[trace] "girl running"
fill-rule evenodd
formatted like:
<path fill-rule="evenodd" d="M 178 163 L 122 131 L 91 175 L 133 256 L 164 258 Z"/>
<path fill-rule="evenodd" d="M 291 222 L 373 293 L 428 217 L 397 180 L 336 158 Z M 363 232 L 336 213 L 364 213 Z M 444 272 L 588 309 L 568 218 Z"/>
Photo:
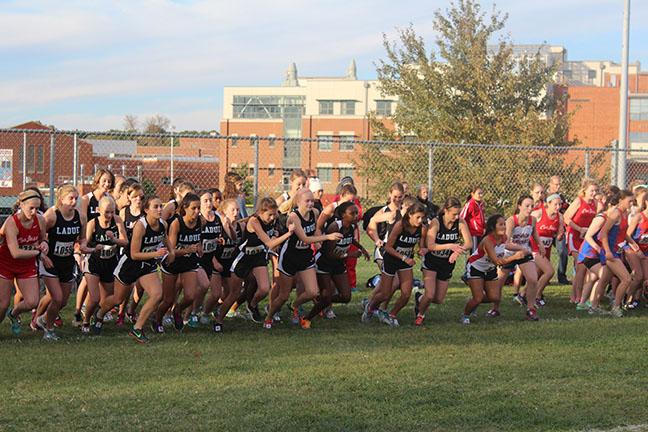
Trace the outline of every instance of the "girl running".
<path fill-rule="evenodd" d="M 404 196 L 404 188 L 400 182 L 395 182 L 390 186 L 389 195 L 389 200 L 388 204 L 379 210 L 372 216 L 367 229 L 367 233 L 375 245 L 374 254 L 374 261 L 382 271 L 383 261 L 384 246 L 389 236 L 391 228 L 401 219 L 401 206 Z"/>
<path fill-rule="evenodd" d="M 539 246 L 541 244 L 536 227 L 536 220 L 531 214 L 534 204 L 531 195 L 523 195 L 518 199 L 517 208 L 514 215 L 507 219 L 506 224 L 506 233 L 508 241 L 505 248 L 509 251 L 517 251 L 522 250 L 526 252 L 525 257 L 505 265 L 503 269 L 512 269 L 519 268 L 526 281 L 526 296 L 521 303 L 526 304 L 527 310 L 526 315 L 528 320 L 538 321 L 536 306 L 538 279 L 537 268 L 533 256 L 530 243 L 532 237 Z M 544 247 L 538 247 L 538 256 L 544 259 L 545 253 Z"/>
<path fill-rule="evenodd" d="M 0 323 L 6 315 L 10 319 L 12 332 L 15 336 L 19 336 L 21 331 L 20 315 L 37 307 L 39 298 L 39 288 L 37 266 L 36 260 L 39 255 L 48 253 L 48 244 L 46 240 L 45 222 L 44 217 L 38 214 L 38 210 L 41 204 L 41 199 L 35 191 L 25 190 L 18 195 L 18 207 L 20 211 L 7 219 L 3 226 L 3 240 L 0 246 Z M 11 294 L 14 287 L 14 280 L 22 298 L 18 303 L 14 303 L 13 309 L 9 309 Z"/>
<path fill-rule="evenodd" d="M 103 316 L 115 306 L 123 302 L 129 295 L 132 285 L 137 282 L 144 290 L 148 296 L 148 299 L 141 309 L 137 321 L 129 332 L 130 336 L 138 342 L 143 344 L 149 342 L 143 331 L 143 327 L 151 315 L 155 312 L 162 297 L 162 285 L 157 273 L 159 260 L 163 260 L 167 264 L 171 264 L 175 258 L 174 248 L 169 248 L 166 236 L 166 223 L 161 219 L 163 207 L 162 201 L 156 196 L 151 196 L 146 199 L 143 205 L 144 215 L 134 226 L 128 253 L 121 257 L 114 272 L 115 278 L 114 293 L 106 298 L 96 316 L 95 327 L 95 333 L 100 333 L 103 326 Z"/>
<path fill-rule="evenodd" d="M 427 228 L 423 224 L 426 214 L 426 209 L 421 203 L 417 202 L 410 206 L 402 219 L 394 224 L 384 248 L 385 253 L 383 261 L 383 267 L 379 284 L 374 293 L 373 297 L 366 306 L 362 316 L 362 322 L 368 322 L 374 314 L 379 305 L 390 297 L 393 280 L 398 273 L 399 278 L 401 294 L 390 312 L 386 323 L 393 327 L 398 326 L 397 314 L 409 301 L 413 284 L 414 248 L 419 244 L 419 254 L 424 257 L 427 252 L 425 245 L 425 241 L 427 234 Z"/>
<path fill-rule="evenodd" d="M 269 330 L 272 326 L 274 314 L 279 311 L 290 295 L 295 277 L 299 278 L 303 291 L 299 292 L 292 305 L 293 321 L 299 323 L 304 330 L 310 328 L 310 322 L 302 317 L 300 310 L 303 304 L 314 299 L 318 293 L 318 288 L 313 255 L 312 244 L 328 240 L 336 241 L 342 238 L 342 234 L 338 232 L 324 235 L 320 235 L 316 228 L 316 222 L 319 215 L 317 211 L 313 209 L 314 199 L 312 192 L 307 189 L 302 189 L 294 198 L 298 208 L 288 215 L 287 224 L 289 234 L 280 251 L 278 263 L 278 269 L 280 273 L 278 282 L 271 295 L 268 313 L 263 327 Z M 280 244 L 287 237 L 282 236 Z M 292 226 L 294 232 L 290 232 Z"/>
<path fill-rule="evenodd" d="M 553 276 L 555 271 L 551 263 L 551 249 L 554 241 L 559 241 L 563 238 L 564 232 L 564 227 L 562 215 L 560 211 L 562 204 L 562 200 L 559 194 L 552 194 L 546 198 L 545 204 L 530 214 L 537 220 L 536 228 L 538 236 L 540 240 L 540 244 L 536 243 L 535 236 L 531 238 L 531 245 L 538 272 L 541 276 L 538 280 L 538 291 L 536 305 L 542 307 L 546 306 L 546 302 L 543 294 L 544 290 Z M 541 246 L 544 250 L 544 255 L 539 253 Z"/>
<path fill-rule="evenodd" d="M 162 283 L 163 291 L 162 300 L 158 307 L 156 318 L 156 333 L 164 333 L 164 328 L 162 324 L 162 320 L 167 311 L 173 306 L 173 317 L 176 330 L 181 331 L 184 326 L 182 311 L 194 303 L 194 299 L 198 296 L 197 272 L 199 265 L 199 257 L 202 256 L 200 208 L 201 204 L 199 196 L 193 193 L 188 193 L 183 196 L 179 210 L 179 216 L 174 219 L 169 226 L 169 232 L 167 238 L 169 247 L 174 253 L 175 258 L 173 262 L 162 262 Z M 177 302 L 180 290 L 175 286 L 180 276 L 182 280 L 183 297 L 181 302 Z M 191 311 L 197 324 L 196 311 Z"/>
<path fill-rule="evenodd" d="M 354 239 L 358 214 L 358 209 L 352 201 L 344 201 L 335 210 L 337 220 L 329 224 L 326 230 L 326 234 L 340 233 L 343 237 L 336 241 L 327 240 L 323 242 L 322 246 L 316 256 L 316 265 L 317 279 L 320 289 L 320 293 L 313 307 L 305 319 L 309 322 L 320 313 L 325 310 L 333 303 L 349 303 L 351 299 L 351 287 L 346 273 L 347 269 L 345 263 L 346 259 L 352 255 L 356 257 L 364 256 L 369 261 L 369 253 Z M 355 252 L 350 250 L 350 246 L 355 244 L 357 248 Z"/>
<path fill-rule="evenodd" d="M 646 218 L 646 196 L 648 192 L 647 188 L 643 186 L 636 186 L 633 191 L 635 196 L 635 204 L 631 212 L 627 233 L 636 242 L 639 247 L 639 251 L 634 251 L 630 248 L 626 248 L 624 253 L 627 263 L 634 271 L 628 297 L 624 306 L 627 309 L 635 309 L 639 304 L 638 299 L 641 295 L 640 290 L 643 288 L 644 280 L 648 278 L 648 262 L 645 251 L 648 251 L 648 218 Z"/>
<path fill-rule="evenodd" d="M 612 197 L 608 204 L 615 205 L 616 203 L 616 208 L 611 208 L 608 213 L 605 223 L 601 229 L 599 235 L 604 256 L 605 265 L 609 269 L 610 273 L 620 279 L 616 291 L 613 306 L 610 313 L 617 318 L 623 315 L 621 308 L 624 297 L 627 293 L 631 282 L 631 276 L 623 261 L 622 256 L 623 250 L 626 243 L 634 251 L 640 250 L 633 239 L 627 234 L 628 226 L 628 212 L 633 202 L 634 196 L 631 191 L 623 190 L 619 194 Z"/>
<path fill-rule="evenodd" d="M 280 196 L 276 198 L 276 202 L 279 207 L 280 213 L 289 213 L 294 207 L 293 201 L 297 194 L 301 189 L 306 188 L 307 181 L 308 179 L 306 173 L 300 169 L 296 169 L 291 172 L 290 181 L 290 190 L 287 192 L 283 192 Z M 286 204 L 282 206 L 285 202 Z"/>
<path fill-rule="evenodd" d="M 79 270 L 74 256 L 75 244 L 79 243 L 81 253 L 88 253 L 92 251 L 86 248 L 85 233 L 86 220 L 85 215 L 76 209 L 78 193 L 75 187 L 70 184 L 61 185 L 57 190 L 55 207 L 48 209 L 44 216 L 47 231 L 49 251 L 47 255 L 42 257 L 39 270 L 40 276 L 44 278 L 47 293 L 41 298 L 35 318 L 36 327 L 45 330 L 44 340 L 59 340 L 58 336 L 53 331 L 54 323 L 60 311 L 67 303 L 73 285 Z"/>
<path fill-rule="evenodd" d="M 222 281 L 219 272 L 222 272 L 223 269 L 219 261 L 215 259 L 215 254 L 223 242 L 223 225 L 219 216 L 215 214 L 213 208 L 212 193 L 208 190 L 203 190 L 199 192 L 200 200 L 200 212 L 202 223 L 201 237 L 203 254 L 199 262 L 199 268 L 197 273 L 198 285 L 201 290 L 194 304 L 194 310 L 198 310 L 203 301 L 208 290 L 211 290 L 211 296 L 218 300 L 222 295 Z M 188 323 L 189 327 L 196 327 L 199 321 L 196 314 L 191 314 Z M 207 319 L 204 323 L 210 323 Z"/>
<path fill-rule="evenodd" d="M 567 229 L 567 244 L 569 253 L 574 259 L 576 270 L 575 276 L 572 283 L 572 291 L 570 301 L 576 304 L 580 298 L 586 269 L 583 265 L 578 265 L 578 254 L 586 232 L 597 212 L 595 197 L 598 187 L 595 181 L 590 179 L 584 179 L 577 198 L 572 202 L 564 215 L 564 222 Z"/>
<path fill-rule="evenodd" d="M 416 312 L 415 325 L 422 325 L 428 308 L 431 303 L 442 304 L 445 300 L 449 283 L 458 257 L 468 251 L 472 250 L 472 236 L 466 222 L 460 218 L 461 202 L 456 198 L 450 196 L 446 201 L 440 214 L 429 222 L 425 247 L 427 251 L 422 267 L 425 289 L 423 294 L 417 293 L 416 298 Z"/>
<path fill-rule="evenodd" d="M 465 306 L 460 322 L 465 325 L 470 324 L 470 316 L 480 304 L 486 301 L 497 304 L 501 299 L 501 287 L 498 275 L 497 267 L 507 265 L 523 259 L 528 255 L 529 251 L 522 247 L 514 244 L 510 246 L 514 252 L 506 258 L 507 248 L 507 224 L 505 218 L 498 213 L 489 217 L 486 223 L 484 237 L 468 260 L 467 269 L 467 277 L 472 296 Z"/>
<path fill-rule="evenodd" d="M 214 323 L 212 328 L 215 333 L 219 333 L 223 331 L 222 324 L 229 309 L 236 301 L 240 293 L 241 284 L 240 280 L 233 278 L 231 269 L 233 265 L 234 260 L 238 255 L 241 242 L 242 234 L 239 224 L 237 222 L 239 211 L 238 205 L 235 199 L 226 199 L 222 204 L 220 210 L 223 228 L 222 237 L 222 246 L 217 249 L 214 255 L 215 269 L 217 262 L 221 269 L 219 272 L 222 283 L 223 291 L 221 295 L 212 291 L 205 304 L 204 313 L 208 314 L 212 313 L 221 298 L 223 303 L 218 311 L 213 314 Z M 261 205 L 264 201 L 262 200 L 259 208 L 263 208 Z"/>
<path fill-rule="evenodd" d="M 530 194 L 534 202 L 533 210 L 535 211 L 540 209 L 544 207 L 545 201 L 544 186 L 539 183 L 534 183 L 531 189 Z"/>
<path fill-rule="evenodd" d="M 191 182 L 185 181 L 180 181 L 174 188 L 174 196 L 165 206 L 163 211 L 162 216 L 169 226 L 174 219 L 177 215 L 178 210 L 179 206 L 183 199 L 186 194 L 191 193 L 195 193 L 195 186 Z"/>
<path fill-rule="evenodd" d="M 263 322 L 263 317 L 259 310 L 259 302 L 266 297 L 270 289 L 270 282 L 268 276 L 268 255 L 270 250 L 275 248 L 291 237 L 294 228 L 293 224 L 289 222 L 287 227 L 288 231 L 279 237 L 275 237 L 275 220 L 277 216 L 277 203 L 271 198 L 263 198 L 254 214 L 247 221 L 243 230 L 243 237 L 240 251 L 230 267 L 232 272 L 231 279 L 230 292 L 222 304 L 217 324 L 220 325 L 220 330 L 215 328 L 215 332 L 222 331 L 222 322 L 229 309 L 240 296 L 245 281 L 252 277 L 256 285 L 256 289 L 247 303 L 248 314 L 254 322 Z"/>
<path fill-rule="evenodd" d="M 479 186 L 475 186 L 471 191 L 467 201 L 460 214 L 460 218 L 464 220 L 468 225 L 471 233 L 473 253 L 478 246 L 485 231 L 485 204 L 483 200 L 483 189 Z"/>
<path fill-rule="evenodd" d="M 118 260 L 118 248 L 129 246 L 125 228 L 120 217 L 115 214 L 115 203 L 111 197 L 105 196 L 99 202 L 99 216 L 88 222 L 86 229 L 85 236 L 88 248 L 93 251 L 87 257 L 85 277 L 87 282 L 88 297 L 86 301 L 86 309 L 81 330 L 83 334 L 90 334 L 90 319 L 94 314 L 99 302 L 114 292 L 114 273 Z"/>

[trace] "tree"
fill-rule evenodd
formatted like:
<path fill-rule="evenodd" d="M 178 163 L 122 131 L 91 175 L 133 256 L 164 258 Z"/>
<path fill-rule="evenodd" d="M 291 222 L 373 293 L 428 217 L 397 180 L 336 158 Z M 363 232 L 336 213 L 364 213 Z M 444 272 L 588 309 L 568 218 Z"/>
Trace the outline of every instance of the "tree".
<path fill-rule="evenodd" d="M 155 114 L 145 120 L 144 128 L 144 132 L 149 133 L 165 133 L 169 128 L 171 124 L 171 120 L 167 117 L 161 114 Z"/>
<path fill-rule="evenodd" d="M 425 43 L 412 26 L 398 31 L 398 44 L 384 36 L 386 58 L 377 63 L 377 72 L 381 93 L 398 97 L 398 104 L 392 118 L 395 128 L 391 129 L 374 117 L 370 119 L 377 138 L 392 139 L 402 136 L 414 136 L 417 141 L 452 143 L 512 144 L 524 146 L 548 146 L 561 151 L 574 144 L 566 139 L 569 117 L 562 108 L 564 101 L 558 93 L 552 91 L 556 67 L 546 65 L 539 55 L 517 59 L 513 56 L 512 43 L 506 36 L 498 36 L 504 29 L 507 17 L 494 8 L 490 15 L 483 14 L 478 0 L 455 0 L 445 12 L 436 11 L 433 27 L 436 34 L 435 49 L 428 53 Z M 537 161 L 531 152 L 506 152 L 491 148 L 438 146 L 431 152 L 434 177 L 434 189 L 446 196 L 465 196 L 474 184 L 484 185 L 490 203 L 516 200 L 515 194 L 528 190 L 534 172 L 544 177 L 551 169 L 556 173 L 577 169 L 576 165 L 565 164 L 562 157 L 548 157 L 544 152 Z M 393 145 L 379 149 L 365 146 L 357 164 L 360 173 L 369 179 L 370 198 L 382 200 L 389 182 L 398 177 L 409 181 L 427 183 L 429 160 L 428 146 Z M 497 37 L 497 43 L 493 48 L 488 45 Z M 465 175 L 459 170 L 468 169 Z"/>
<path fill-rule="evenodd" d="M 139 121 L 137 116 L 131 114 L 127 114 L 124 118 L 123 125 L 124 131 L 129 132 L 137 132 L 138 130 L 139 125 Z"/>

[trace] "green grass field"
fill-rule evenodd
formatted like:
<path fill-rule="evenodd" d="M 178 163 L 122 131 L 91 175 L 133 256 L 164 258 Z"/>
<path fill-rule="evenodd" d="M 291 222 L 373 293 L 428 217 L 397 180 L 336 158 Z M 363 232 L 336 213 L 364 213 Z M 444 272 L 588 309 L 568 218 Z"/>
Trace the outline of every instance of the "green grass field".
<path fill-rule="evenodd" d="M 135 344 L 125 332 L 109 324 L 101 337 L 83 337 L 69 325 L 72 310 L 67 308 L 61 342 L 49 345 L 27 330 L 19 340 L 11 337 L 6 320 L 0 327 L 0 362 L 4 384 L 0 388 L 0 430 L 86 430 L 90 429 L 155 430 L 279 431 L 424 430 L 455 431 L 480 430 L 606 430 L 625 425 L 648 424 L 648 381 L 645 362 L 648 357 L 648 308 L 619 319 L 578 315 L 568 303 L 568 287 L 550 286 L 547 290 L 548 305 L 541 313 L 542 322 L 523 322 L 523 310 L 505 298 L 502 317 L 493 320 L 482 317 L 487 308 L 481 307 L 471 326 L 463 327 L 457 321 L 469 291 L 465 286 L 454 283 L 445 305 L 431 309 L 424 328 L 414 328 L 412 307 L 402 311 L 401 328 L 389 328 L 376 322 L 361 325 L 359 301 L 368 291 L 357 293 L 349 306 L 336 306 L 337 320 L 315 320 L 309 332 L 285 322 L 266 333 L 256 324 L 240 320 L 226 322 L 226 333 L 217 337 L 205 329 L 155 336 L 147 347 Z M 363 283 L 374 271 L 373 265 L 361 264 L 358 280 Z"/>

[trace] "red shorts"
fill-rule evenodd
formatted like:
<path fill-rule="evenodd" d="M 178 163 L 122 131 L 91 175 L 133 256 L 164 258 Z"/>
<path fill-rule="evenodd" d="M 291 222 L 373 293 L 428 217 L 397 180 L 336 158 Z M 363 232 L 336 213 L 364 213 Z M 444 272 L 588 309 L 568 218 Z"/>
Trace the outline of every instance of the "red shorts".
<path fill-rule="evenodd" d="M 36 257 L 24 260 L 20 259 L 21 260 L 12 259 L 5 262 L 0 262 L 0 278 L 9 280 L 20 279 L 27 279 L 34 278 L 38 276 L 36 264 Z"/>
<path fill-rule="evenodd" d="M 567 234 L 567 242 L 568 250 L 569 254 L 578 253 L 583 242 L 583 240 L 580 236 L 580 233 L 569 231 Z"/>

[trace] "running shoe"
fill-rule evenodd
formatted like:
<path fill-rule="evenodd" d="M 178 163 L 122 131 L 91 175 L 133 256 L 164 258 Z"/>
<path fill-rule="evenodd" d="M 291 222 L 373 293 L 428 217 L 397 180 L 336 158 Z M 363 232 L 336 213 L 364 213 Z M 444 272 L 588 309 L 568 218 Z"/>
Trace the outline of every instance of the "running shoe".
<path fill-rule="evenodd" d="M 537 312 L 535 308 L 528 308 L 526 312 L 526 319 L 529 321 L 538 321 L 539 319 L 538 315 L 537 317 Z"/>
<path fill-rule="evenodd" d="M 189 318 L 187 324 L 190 328 L 198 328 L 199 326 L 200 321 L 198 315 L 194 313 L 189 314 Z"/>
<path fill-rule="evenodd" d="M 470 317 L 467 315 L 461 315 L 460 319 L 460 323 L 463 325 L 469 325 L 471 324 Z"/>
<path fill-rule="evenodd" d="M 536 299 L 536 306 L 541 308 L 545 306 L 546 304 L 546 300 L 545 302 L 544 296 L 539 297 L 541 298 Z"/>
<path fill-rule="evenodd" d="M 96 319 L 94 324 L 93 329 L 94 334 L 99 335 L 101 334 L 103 326 L 103 320 Z"/>
<path fill-rule="evenodd" d="M 44 315 L 40 315 L 42 316 L 36 317 L 33 321 L 35 324 L 36 330 L 38 330 L 42 331 L 46 330 L 46 324 Z"/>
<path fill-rule="evenodd" d="M 125 319 L 125 315 L 123 314 L 119 314 L 117 319 L 115 323 L 115 324 L 117 327 L 121 327 L 124 325 Z"/>
<path fill-rule="evenodd" d="M 258 305 L 254 307 L 250 307 L 249 302 L 246 306 L 246 310 L 248 315 L 248 318 L 252 321 L 256 323 L 262 323 L 264 320 L 258 309 Z"/>
<path fill-rule="evenodd" d="M 279 311 L 275 313 L 272 318 L 273 322 L 278 323 L 282 321 Z M 270 305 L 266 305 L 264 309 L 266 315 L 268 314 L 269 306 Z"/>
<path fill-rule="evenodd" d="M 60 339 L 59 335 L 58 337 L 54 331 L 55 330 L 44 330 L 44 334 L 42 339 L 45 341 L 52 342 L 58 341 Z"/>
<path fill-rule="evenodd" d="M 485 316 L 491 318 L 499 317 L 501 315 L 499 311 L 494 309 L 491 309 L 486 312 Z"/>
<path fill-rule="evenodd" d="M 162 325 L 157 324 L 153 319 L 150 323 L 150 326 L 153 333 L 158 334 L 164 334 L 166 331 L 165 327 Z"/>
<path fill-rule="evenodd" d="M 396 316 L 391 314 L 388 314 L 388 319 L 387 324 L 391 327 L 399 327 L 399 321 L 398 321 Z"/>
<path fill-rule="evenodd" d="M 361 322 L 366 323 L 370 322 L 373 316 L 373 311 L 369 311 L 369 303 L 367 302 L 364 307 L 363 313 L 361 317 Z"/>
<path fill-rule="evenodd" d="M 291 305 L 292 315 L 291 322 L 296 325 L 300 323 L 300 321 L 302 314 L 302 310 L 301 306 L 300 306 L 296 308 Z"/>
<path fill-rule="evenodd" d="M 83 323 L 80 328 L 83 335 L 89 335 L 91 331 L 91 328 L 89 323 Z"/>
<path fill-rule="evenodd" d="M 12 332 L 14 336 L 19 336 L 21 332 L 21 327 L 20 320 L 12 316 L 13 309 L 11 308 L 7 310 L 7 315 L 10 321 L 10 325 L 11 331 Z"/>
<path fill-rule="evenodd" d="M 211 321 L 209 314 L 201 313 L 199 320 L 199 324 L 205 326 L 209 325 Z"/>
<path fill-rule="evenodd" d="M 415 294 L 415 304 L 414 309 L 415 315 L 418 319 L 419 314 L 419 310 L 420 298 L 421 298 L 423 294 L 419 291 L 418 290 Z"/>
<path fill-rule="evenodd" d="M 149 340 L 145 335 L 142 329 L 136 329 L 134 326 L 129 332 L 129 336 L 130 336 L 137 342 L 141 344 L 145 344 L 149 343 Z"/>
<path fill-rule="evenodd" d="M 600 307 L 597 307 L 593 306 L 589 308 L 588 313 L 591 315 L 609 315 L 609 312 L 606 310 Z"/>
<path fill-rule="evenodd" d="M 238 316 L 237 310 L 238 306 L 238 303 L 235 302 L 231 307 L 229 311 L 227 312 L 226 317 L 229 318 L 233 318 Z"/>
<path fill-rule="evenodd" d="M 337 316 L 333 310 L 333 309 L 330 305 L 324 312 L 324 318 L 329 320 L 336 319 L 337 317 Z"/>
<path fill-rule="evenodd" d="M 63 326 L 63 321 L 59 314 L 57 316 L 53 323 L 55 328 L 59 328 Z"/>
<path fill-rule="evenodd" d="M 263 329 L 269 330 L 272 329 L 273 321 L 272 319 L 268 320 L 264 320 L 263 325 Z"/>
<path fill-rule="evenodd" d="M 83 323 L 83 318 L 81 312 L 75 312 L 72 322 L 72 326 L 75 327 L 80 327 Z"/>
<path fill-rule="evenodd" d="M 378 316 L 379 322 L 389 325 L 390 323 L 390 319 L 389 314 L 387 311 L 378 309 L 379 310 L 374 311 L 374 314 Z"/>
<path fill-rule="evenodd" d="M 103 320 L 105 321 L 103 322 L 112 322 L 114 318 L 112 314 L 112 311 L 108 311 L 105 315 Z"/>
<path fill-rule="evenodd" d="M 576 307 L 576 311 L 589 311 L 589 310 L 592 306 L 591 302 L 589 301 L 585 301 L 587 302 L 581 302 L 577 303 Z"/>
<path fill-rule="evenodd" d="M 422 326 L 426 316 L 417 314 L 416 318 L 415 319 L 414 325 L 417 326 Z"/>
<path fill-rule="evenodd" d="M 302 329 L 307 330 L 311 328 L 311 321 L 307 319 L 303 318 L 300 318 L 299 324 Z"/>
<path fill-rule="evenodd" d="M 214 333 L 221 334 L 223 331 L 223 325 L 220 323 L 214 323 L 212 327 L 212 329 Z"/>
<path fill-rule="evenodd" d="M 637 308 L 639 306 L 639 302 L 635 300 L 629 302 L 627 302 L 623 305 L 623 309 L 627 311 L 633 310 Z"/>
<path fill-rule="evenodd" d="M 527 301 L 525 297 L 519 294 L 516 294 L 513 298 L 515 302 L 517 302 L 519 305 L 524 306 L 527 304 Z"/>
<path fill-rule="evenodd" d="M 613 306 L 610 311 L 610 315 L 616 318 L 618 318 L 623 317 L 623 313 L 622 309 L 618 306 Z"/>
<path fill-rule="evenodd" d="M 169 314 L 168 314 L 163 317 L 162 325 L 165 327 L 170 327 L 174 325 L 174 321 L 172 316 Z"/>

